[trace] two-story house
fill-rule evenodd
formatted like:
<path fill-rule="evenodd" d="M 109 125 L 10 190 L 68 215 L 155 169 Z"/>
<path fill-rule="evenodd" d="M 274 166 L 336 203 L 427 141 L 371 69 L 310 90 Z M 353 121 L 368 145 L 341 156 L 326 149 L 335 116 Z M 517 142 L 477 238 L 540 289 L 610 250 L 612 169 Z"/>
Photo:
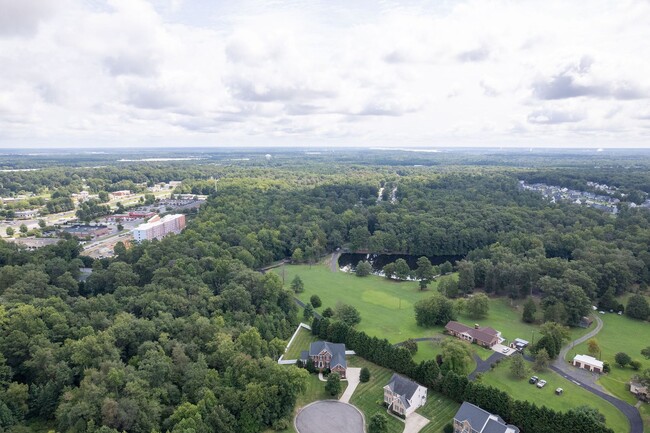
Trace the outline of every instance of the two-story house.
<path fill-rule="evenodd" d="M 506 424 L 504 420 L 497 415 L 493 415 L 477 406 L 467 402 L 463 403 L 454 417 L 453 423 L 454 433 L 520 433 L 519 428 L 512 425 Z"/>
<path fill-rule="evenodd" d="M 384 401 L 390 410 L 397 414 L 405 417 L 426 403 L 427 395 L 427 388 L 411 380 L 394 373 L 389 383 L 384 388 Z"/>
<path fill-rule="evenodd" d="M 322 341 L 318 341 L 310 344 L 310 350 L 301 352 L 301 361 L 306 362 L 309 358 L 313 361 L 315 368 L 322 371 L 329 368 L 330 371 L 338 373 L 342 379 L 346 379 L 347 362 L 346 364 L 345 351 L 346 351 L 345 344 L 333 343 Z"/>

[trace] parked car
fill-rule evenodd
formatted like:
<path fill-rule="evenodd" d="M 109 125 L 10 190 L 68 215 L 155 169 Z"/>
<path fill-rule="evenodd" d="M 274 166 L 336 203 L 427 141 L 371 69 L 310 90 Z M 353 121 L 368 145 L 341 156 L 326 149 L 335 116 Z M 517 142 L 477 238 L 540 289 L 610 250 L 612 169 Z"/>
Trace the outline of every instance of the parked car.
<path fill-rule="evenodd" d="M 599 311 L 600 314 L 606 314 L 605 311 L 601 311 L 603 310 Z"/>
<path fill-rule="evenodd" d="M 533 376 L 529 379 L 529 383 L 532 384 L 536 384 L 538 381 L 539 380 L 537 376 Z"/>
<path fill-rule="evenodd" d="M 539 388 L 543 388 L 547 382 L 544 380 L 539 380 L 536 384 L 537 387 Z"/>

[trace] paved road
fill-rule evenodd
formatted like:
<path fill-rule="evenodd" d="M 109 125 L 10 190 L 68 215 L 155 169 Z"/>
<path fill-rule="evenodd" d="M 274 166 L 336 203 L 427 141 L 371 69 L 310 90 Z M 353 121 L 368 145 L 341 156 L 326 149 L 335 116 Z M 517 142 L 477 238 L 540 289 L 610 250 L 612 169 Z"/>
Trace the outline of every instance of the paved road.
<path fill-rule="evenodd" d="M 622 412 L 627 418 L 630 424 L 630 433 L 643 433 L 643 421 L 637 408 L 619 399 L 596 388 L 598 386 L 590 374 L 584 375 L 585 371 L 572 366 L 568 363 L 564 359 L 569 350 L 579 344 L 595 336 L 603 328 L 603 323 L 600 317 L 595 316 L 597 324 L 593 330 L 563 347 L 558 357 L 549 368 L 565 378 L 582 387 L 593 394 L 609 402 Z"/>
<path fill-rule="evenodd" d="M 330 260 L 330 268 L 331 272 L 338 272 L 339 270 L 338 261 L 342 253 L 343 252 L 339 250 L 332 253 Z"/>
<path fill-rule="evenodd" d="M 299 412 L 294 421 L 294 426 L 297 432 L 302 433 L 365 433 L 365 420 L 362 413 L 354 406 L 334 400 L 320 400 L 306 406 Z"/>
<path fill-rule="evenodd" d="M 474 380 L 479 373 L 483 373 L 489 371 L 491 368 L 492 364 L 496 363 L 500 359 L 501 359 L 507 356 L 498 352 L 494 352 L 488 359 L 484 360 L 480 358 L 477 354 L 474 354 L 474 358 L 477 364 L 475 370 L 468 375 L 469 380 Z"/>

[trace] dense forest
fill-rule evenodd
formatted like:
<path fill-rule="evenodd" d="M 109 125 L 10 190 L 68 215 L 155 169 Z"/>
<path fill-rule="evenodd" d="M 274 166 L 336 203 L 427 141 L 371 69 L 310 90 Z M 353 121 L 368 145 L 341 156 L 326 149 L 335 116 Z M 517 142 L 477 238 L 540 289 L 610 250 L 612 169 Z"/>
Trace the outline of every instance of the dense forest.
<path fill-rule="evenodd" d="M 464 293 L 483 287 L 487 292 L 514 297 L 541 295 L 547 320 L 572 325 L 592 302 L 614 302 L 613 296 L 646 289 L 650 279 L 650 211 L 623 208 L 617 217 L 593 209 L 567 204 L 551 204 L 518 186 L 521 169 L 361 166 L 352 164 L 302 165 L 279 164 L 254 167 L 218 167 L 201 173 L 201 166 L 173 170 L 152 168 L 124 175 L 121 168 L 106 170 L 101 189 L 114 182 L 149 182 L 187 178 L 186 188 L 206 186 L 209 176 L 217 175 L 209 199 L 182 234 L 126 248 L 118 243 L 116 258 L 91 261 L 73 239 L 32 252 L 0 241 L 0 428 L 17 432 L 34 420 L 51 422 L 61 432 L 255 432 L 287 425 L 307 372 L 275 363 L 300 319 L 292 293 L 284 289 L 278 275 L 257 273 L 256 268 L 290 257 L 310 262 L 339 247 L 371 252 L 401 252 L 418 256 L 461 255 L 467 258 L 458 264 Z M 84 282 L 79 279 L 81 266 L 92 267 L 93 273 Z M 33 172 L 12 172 L 15 182 L 26 180 Z M 62 167 L 60 186 L 70 185 Z M 396 189 L 394 202 L 386 192 Z"/>

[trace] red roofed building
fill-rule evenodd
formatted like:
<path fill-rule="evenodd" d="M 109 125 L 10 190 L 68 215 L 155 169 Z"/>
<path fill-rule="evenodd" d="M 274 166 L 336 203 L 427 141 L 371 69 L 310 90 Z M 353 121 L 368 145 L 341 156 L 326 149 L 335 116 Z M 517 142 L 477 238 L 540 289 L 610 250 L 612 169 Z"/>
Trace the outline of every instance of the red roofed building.
<path fill-rule="evenodd" d="M 468 341 L 471 343 L 475 343 L 487 348 L 490 348 L 496 344 L 500 343 L 505 340 L 501 337 L 501 333 L 490 327 L 481 327 L 476 324 L 473 328 L 458 322 L 450 321 L 445 327 L 446 331 L 450 334 L 462 340 Z"/>

